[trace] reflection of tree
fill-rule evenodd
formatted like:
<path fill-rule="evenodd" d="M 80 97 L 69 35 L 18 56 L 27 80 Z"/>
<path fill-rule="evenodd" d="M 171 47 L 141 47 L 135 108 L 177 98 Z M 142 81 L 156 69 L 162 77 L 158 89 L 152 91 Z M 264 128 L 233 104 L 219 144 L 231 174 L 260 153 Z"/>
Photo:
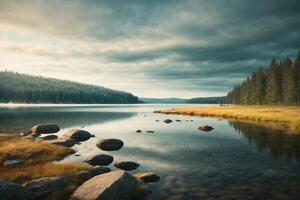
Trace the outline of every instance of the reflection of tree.
<path fill-rule="evenodd" d="M 79 126 L 92 124 L 99 123 L 104 123 L 109 121 L 118 120 L 131 117 L 135 114 L 134 113 L 116 112 L 97 112 L 88 109 L 84 108 L 71 109 L 73 108 L 39 108 L 5 109 L 0 109 L 0 131 L 3 132 L 7 131 L 12 132 L 30 128 L 34 125 L 38 124 L 49 123 L 54 123 L 58 124 L 62 128 L 66 128 L 74 126 Z"/>
<path fill-rule="evenodd" d="M 234 121 L 228 123 L 238 132 L 243 134 L 247 139 L 249 143 L 255 144 L 257 148 L 261 151 L 270 150 L 270 151 L 274 157 L 280 157 L 297 160 L 300 163 L 300 135 L 295 135 L 287 134 L 282 131 L 270 129 L 260 126 Z"/>

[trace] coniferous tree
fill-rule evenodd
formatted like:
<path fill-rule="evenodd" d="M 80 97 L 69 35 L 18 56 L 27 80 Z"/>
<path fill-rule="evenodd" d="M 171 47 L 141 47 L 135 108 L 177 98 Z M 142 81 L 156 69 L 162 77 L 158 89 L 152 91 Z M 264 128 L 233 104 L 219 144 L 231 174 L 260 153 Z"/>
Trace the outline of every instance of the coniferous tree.
<path fill-rule="evenodd" d="M 286 58 L 283 64 L 283 68 L 282 83 L 282 94 L 283 104 L 290 105 L 295 103 L 296 101 L 296 84 L 293 66 L 292 65 L 292 61 L 288 58 Z"/>
<path fill-rule="evenodd" d="M 296 84 L 295 88 L 296 86 L 296 91 L 297 103 L 300 104 L 300 50 L 299 50 L 296 57 L 294 64 L 294 67 L 295 79 Z"/>
<path fill-rule="evenodd" d="M 280 81 L 278 75 L 279 77 L 279 71 L 278 73 L 279 68 L 278 64 L 275 59 L 273 59 L 268 70 L 267 71 L 268 74 L 266 88 L 266 96 L 265 100 L 267 104 L 277 104 L 280 100 L 281 94 L 279 87 Z"/>
<path fill-rule="evenodd" d="M 295 60 L 294 65 L 291 59 L 287 58 L 278 64 L 274 58 L 267 69 L 260 68 L 249 77 L 245 81 L 240 84 L 235 86 L 234 89 L 229 92 L 226 98 L 227 103 L 240 104 L 286 104 L 284 105 L 300 104 L 300 51 L 299 51 Z"/>

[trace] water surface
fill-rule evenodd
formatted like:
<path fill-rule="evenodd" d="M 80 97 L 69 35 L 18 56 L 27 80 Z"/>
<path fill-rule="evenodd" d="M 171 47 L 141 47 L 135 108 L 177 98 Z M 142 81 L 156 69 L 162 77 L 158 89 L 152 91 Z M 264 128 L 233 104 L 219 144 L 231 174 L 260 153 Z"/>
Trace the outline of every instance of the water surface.
<path fill-rule="evenodd" d="M 119 151 L 109 153 L 114 156 L 115 161 L 123 161 L 127 160 L 139 162 L 142 167 L 130 173 L 153 171 L 161 176 L 161 181 L 149 186 L 153 191 L 148 199 L 152 200 L 167 199 L 281 199 L 300 199 L 300 136 L 292 135 L 252 125 L 213 118 L 205 118 L 186 116 L 157 114 L 152 111 L 162 109 L 188 105 L 133 105 L 49 106 L 44 107 L 36 106 L 27 107 L 1 106 L 0 111 L 0 132 L 19 132 L 36 124 L 45 123 L 56 123 L 63 128 L 58 134 L 62 134 L 69 128 L 80 128 L 88 131 L 97 136 L 73 147 L 80 156 L 72 155 L 59 162 L 82 162 L 87 156 L 102 153 L 107 153 L 100 150 L 95 145 L 98 139 L 107 138 L 118 138 L 124 141 L 125 146 Z M 205 124 L 213 126 L 214 130 L 208 133 L 199 131 L 198 126 Z M 166 119 L 172 119 L 173 123 L 167 124 L 162 121 Z M 135 133 L 139 128 L 143 133 Z M 155 133 L 146 133 L 146 131 L 155 131 Z M 111 164 L 110 168 L 116 169 Z"/>

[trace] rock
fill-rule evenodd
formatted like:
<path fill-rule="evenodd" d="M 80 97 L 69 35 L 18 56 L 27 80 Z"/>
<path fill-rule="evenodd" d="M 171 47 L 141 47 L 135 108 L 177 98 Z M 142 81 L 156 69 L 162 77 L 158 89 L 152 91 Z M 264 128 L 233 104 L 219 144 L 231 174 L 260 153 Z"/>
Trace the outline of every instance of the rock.
<path fill-rule="evenodd" d="M 154 120 L 157 122 L 159 122 L 159 120 Z"/>
<path fill-rule="evenodd" d="M 67 138 L 71 138 L 79 141 L 85 141 L 89 139 L 90 139 L 91 135 L 89 132 L 83 130 L 75 129 L 71 129 L 69 130 L 65 133 L 64 134 L 63 136 Z"/>
<path fill-rule="evenodd" d="M 110 155 L 104 154 L 100 154 L 98 155 L 92 156 L 86 159 L 85 162 L 91 165 L 96 166 L 94 165 L 99 165 L 106 166 L 112 163 L 113 161 L 113 157 Z"/>
<path fill-rule="evenodd" d="M 60 138 L 58 139 L 46 141 L 49 143 L 58 145 L 66 147 L 71 147 L 75 145 L 76 144 L 78 144 L 78 141 L 74 139 L 68 138 Z"/>
<path fill-rule="evenodd" d="M 81 171 L 77 173 L 76 172 L 76 177 L 77 177 L 80 183 L 82 183 L 92 178 L 93 176 L 91 172 L 89 171 Z"/>
<path fill-rule="evenodd" d="M 124 162 L 119 162 L 115 163 L 115 165 L 114 166 L 120 169 L 128 171 L 137 169 L 137 168 L 141 165 L 135 162 L 129 161 L 122 161 Z"/>
<path fill-rule="evenodd" d="M 97 142 L 97 146 L 102 150 L 107 151 L 114 151 L 118 150 L 122 148 L 124 144 L 121 140 L 117 139 L 102 139 Z"/>
<path fill-rule="evenodd" d="M 81 154 L 75 154 L 75 156 L 81 156 Z"/>
<path fill-rule="evenodd" d="M 33 194 L 32 192 L 27 190 L 20 185 L 15 183 L 3 180 L 0 179 L 0 199 L 3 200 L 34 200 Z"/>
<path fill-rule="evenodd" d="M 141 130 L 137 130 L 136 133 L 141 133 L 142 131 Z"/>
<path fill-rule="evenodd" d="M 155 133 L 155 131 L 145 131 L 148 133 Z"/>
<path fill-rule="evenodd" d="M 153 173 L 149 172 L 147 173 L 138 173 L 134 175 L 136 177 L 147 183 L 154 182 L 156 182 L 160 180 L 160 177 L 157 175 Z"/>
<path fill-rule="evenodd" d="M 110 172 L 111 171 L 110 168 L 101 166 L 94 166 L 90 171 L 93 177 L 94 176 L 95 176 Z"/>
<path fill-rule="evenodd" d="M 177 120 L 179 119 L 175 120 L 177 122 L 181 122 L 181 120 Z"/>
<path fill-rule="evenodd" d="M 38 200 L 44 199 L 48 199 L 55 190 L 61 189 L 67 185 L 67 182 L 65 178 L 61 177 L 44 177 L 46 178 L 42 178 L 38 179 L 28 182 L 23 185 L 27 190 L 31 191 L 34 195 L 35 199 L 40 199 Z"/>
<path fill-rule="evenodd" d="M 58 126 L 54 124 L 43 124 L 41 125 L 37 125 L 31 128 L 31 132 L 34 133 L 41 133 L 39 134 L 44 133 L 42 134 L 54 133 L 58 132 L 60 130 L 59 126 Z"/>
<path fill-rule="evenodd" d="M 131 192 L 136 188 L 137 184 L 137 180 L 133 176 L 126 172 L 120 170 L 112 172 L 96 176 L 82 184 L 82 185 L 75 190 L 70 199 L 73 200 L 86 200 L 84 199 L 93 200 L 129 200 Z"/>
<path fill-rule="evenodd" d="M 208 132 L 214 129 L 213 127 L 207 125 L 203 125 L 198 128 L 199 130 Z"/>
<path fill-rule="evenodd" d="M 163 121 L 168 124 L 169 123 L 174 122 L 170 119 L 167 119 Z"/>
<path fill-rule="evenodd" d="M 32 133 L 28 136 L 30 136 L 35 138 L 40 136 L 42 134 L 38 133 Z"/>
<path fill-rule="evenodd" d="M 31 130 L 24 130 L 23 132 L 19 134 L 22 138 L 23 137 L 31 134 L 32 133 Z"/>
<path fill-rule="evenodd" d="M 46 140 L 53 140 L 58 138 L 58 136 L 56 135 L 49 135 L 42 137 L 39 139 Z"/>
<path fill-rule="evenodd" d="M 20 158 L 15 158 L 17 159 L 6 160 L 3 164 L 3 166 L 8 167 L 14 167 L 21 166 L 25 164 L 25 160 L 24 160 Z"/>

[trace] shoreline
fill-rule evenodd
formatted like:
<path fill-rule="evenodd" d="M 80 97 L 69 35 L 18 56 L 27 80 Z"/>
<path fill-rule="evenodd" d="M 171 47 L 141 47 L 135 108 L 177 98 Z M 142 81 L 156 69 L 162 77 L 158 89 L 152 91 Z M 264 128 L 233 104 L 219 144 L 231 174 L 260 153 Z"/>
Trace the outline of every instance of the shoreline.
<path fill-rule="evenodd" d="M 220 106 L 214 107 L 210 106 L 206 107 L 186 107 L 176 108 L 164 110 L 154 111 L 155 113 L 170 114 L 174 114 L 194 116 L 205 117 L 209 117 L 222 118 L 230 120 L 238 121 L 260 125 L 270 128 L 284 131 L 291 134 L 300 134 L 300 106 L 256 106 Z"/>

